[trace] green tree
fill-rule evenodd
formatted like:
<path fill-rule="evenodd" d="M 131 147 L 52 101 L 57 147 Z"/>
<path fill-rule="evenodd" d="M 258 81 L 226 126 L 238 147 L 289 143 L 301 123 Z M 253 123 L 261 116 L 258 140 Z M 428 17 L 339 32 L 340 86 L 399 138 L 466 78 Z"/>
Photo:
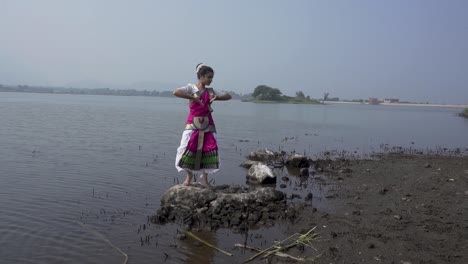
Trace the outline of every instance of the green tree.
<path fill-rule="evenodd" d="M 281 100 L 281 97 L 282 93 L 279 89 L 270 87 L 265 85 L 260 85 L 256 87 L 252 95 L 255 98 L 261 100 Z"/>
<path fill-rule="evenodd" d="M 296 91 L 296 97 L 301 99 L 305 99 L 305 96 L 303 92 L 302 91 L 298 91 L 297 93 Z"/>

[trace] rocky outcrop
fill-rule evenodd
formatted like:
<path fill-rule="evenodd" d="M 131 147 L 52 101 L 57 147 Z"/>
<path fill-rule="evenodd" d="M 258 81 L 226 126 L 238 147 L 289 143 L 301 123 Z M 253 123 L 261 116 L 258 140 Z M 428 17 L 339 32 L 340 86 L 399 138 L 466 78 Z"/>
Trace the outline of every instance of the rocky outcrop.
<path fill-rule="evenodd" d="M 231 186 L 227 185 L 219 186 L 213 188 L 205 187 L 200 185 L 188 186 L 177 185 L 169 189 L 163 196 L 161 202 L 161 206 L 151 218 L 152 223 L 163 224 L 169 222 L 178 222 L 184 225 L 185 229 L 190 229 L 196 224 L 200 227 L 206 227 L 210 229 L 216 229 L 220 227 L 232 228 L 239 231 L 244 231 L 250 228 L 256 228 L 262 226 L 270 226 L 274 224 L 275 220 L 289 218 L 295 218 L 298 212 L 302 210 L 305 205 L 287 205 L 286 200 L 286 194 L 273 188 L 259 188 L 253 189 L 243 186 L 237 185 Z"/>

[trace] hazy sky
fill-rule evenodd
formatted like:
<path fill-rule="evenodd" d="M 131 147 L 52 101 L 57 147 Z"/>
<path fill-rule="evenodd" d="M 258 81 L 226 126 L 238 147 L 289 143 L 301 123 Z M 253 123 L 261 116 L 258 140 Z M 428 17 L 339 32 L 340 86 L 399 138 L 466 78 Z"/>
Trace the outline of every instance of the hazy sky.
<path fill-rule="evenodd" d="M 138 86 L 153 90 L 172 90 L 178 86 L 196 81 L 195 70 L 196 63 L 203 62 L 215 69 L 215 79 L 212 85 L 215 89 L 232 90 L 241 93 L 252 92 L 257 85 L 263 84 L 278 88 L 285 94 L 293 95 L 300 90 L 312 97 L 322 97 L 324 92 L 342 99 L 377 97 L 391 97 L 420 102 L 468 104 L 468 1 L 464 0 L 348 0 L 338 1 L 288 0 L 184 1 L 172 0 L 158 1 L 78 0 L 0 0 L 0 84 L 16 84 L 121 88 Z"/>

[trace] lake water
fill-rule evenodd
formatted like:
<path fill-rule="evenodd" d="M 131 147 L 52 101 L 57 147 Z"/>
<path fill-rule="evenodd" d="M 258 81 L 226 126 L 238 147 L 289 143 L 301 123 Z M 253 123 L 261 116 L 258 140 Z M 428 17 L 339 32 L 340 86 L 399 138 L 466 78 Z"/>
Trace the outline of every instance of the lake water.
<path fill-rule="evenodd" d="M 148 223 L 148 218 L 158 207 L 163 192 L 185 177 L 174 169 L 175 151 L 179 143 L 188 109 L 187 101 L 175 98 L 37 94 L 17 93 L 0 93 L 0 263 L 123 263 L 123 256 L 111 245 L 102 236 L 129 255 L 129 263 L 204 263 L 228 261 L 226 257 L 216 252 L 193 246 L 191 242 L 175 240 L 179 224 L 159 226 Z M 328 150 L 344 150 L 361 155 L 379 151 L 381 145 L 410 147 L 419 149 L 456 148 L 466 149 L 468 145 L 468 121 L 456 115 L 461 109 L 420 107 L 354 105 L 319 105 L 253 104 L 232 100 L 227 102 L 215 102 L 213 115 L 217 126 L 222 168 L 214 177 L 216 184 L 245 184 L 245 170 L 239 166 L 246 154 L 258 148 L 293 151 L 312 156 Z M 233 243 L 246 241 L 246 237 L 221 229 L 215 233 L 204 233 L 204 238 L 224 249 L 232 250 Z M 282 227 L 277 227 L 274 233 L 265 229 L 255 230 L 268 241 L 284 238 Z M 312 183 L 308 188 L 319 191 Z"/>

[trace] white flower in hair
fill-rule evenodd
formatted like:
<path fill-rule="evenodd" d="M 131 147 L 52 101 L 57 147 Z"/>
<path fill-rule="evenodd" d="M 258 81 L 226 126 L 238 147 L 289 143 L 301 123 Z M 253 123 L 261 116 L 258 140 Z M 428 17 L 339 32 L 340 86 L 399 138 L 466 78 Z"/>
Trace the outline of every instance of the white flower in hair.
<path fill-rule="evenodd" d="M 198 73 L 203 66 L 208 66 L 202 63 L 200 64 L 196 67 L 196 71 L 197 75 Z"/>

